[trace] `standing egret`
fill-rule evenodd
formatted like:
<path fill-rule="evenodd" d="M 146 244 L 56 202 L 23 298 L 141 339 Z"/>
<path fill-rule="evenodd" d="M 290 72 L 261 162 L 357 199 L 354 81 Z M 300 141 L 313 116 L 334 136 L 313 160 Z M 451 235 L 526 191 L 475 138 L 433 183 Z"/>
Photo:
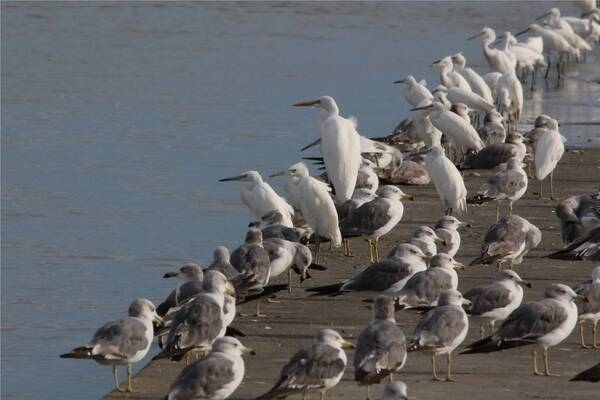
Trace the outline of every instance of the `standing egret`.
<path fill-rule="evenodd" d="M 560 34 L 573 47 L 581 51 L 591 51 L 591 47 L 582 37 L 575 33 L 568 22 L 563 20 L 560 15 L 560 10 L 557 8 L 553 8 L 545 14 L 538 18 L 538 20 L 545 19 L 549 22 L 549 26 L 556 32 Z"/>
<path fill-rule="evenodd" d="M 547 79 L 551 63 L 550 59 L 552 55 L 556 60 L 556 66 L 559 80 L 562 76 L 561 66 L 562 56 L 576 53 L 576 50 L 558 33 L 550 29 L 547 29 L 537 24 L 531 24 L 526 29 L 515 34 L 516 37 L 529 32 L 542 38 L 544 53 L 546 53 L 548 58 L 548 64 L 545 75 L 545 79 Z"/>
<path fill-rule="evenodd" d="M 427 110 L 432 124 L 444 134 L 453 143 L 462 148 L 463 152 L 469 149 L 479 150 L 485 146 L 476 131 L 472 126 L 461 117 L 450 111 L 441 102 L 435 102 L 428 105 L 412 109 L 411 111 L 420 110 Z"/>
<path fill-rule="evenodd" d="M 523 109 L 524 99 L 522 84 L 517 77 L 515 72 L 512 71 L 501 76 L 497 83 L 496 89 L 498 100 L 498 111 L 502 114 L 504 119 L 509 123 L 516 125 L 520 118 Z"/>
<path fill-rule="evenodd" d="M 297 183 L 300 196 L 300 210 L 308 225 L 313 229 L 315 237 L 315 263 L 319 263 L 320 247 L 320 242 L 322 237 L 331 240 L 334 247 L 340 247 L 342 240 L 342 236 L 340 232 L 337 212 L 333 201 L 329 193 L 327 185 L 309 175 L 307 167 L 302 163 L 293 164 L 287 171 L 272 175 L 286 175 L 297 179 Z"/>
<path fill-rule="evenodd" d="M 462 75 L 457 72 L 453 71 L 453 66 L 451 57 L 448 56 L 433 62 L 431 66 L 435 67 L 440 69 L 440 83 L 448 88 L 453 87 L 458 87 L 470 92 L 471 88 L 468 82 Z"/>
<path fill-rule="evenodd" d="M 453 104 L 462 103 L 471 109 L 481 112 L 487 113 L 496 110 L 492 102 L 488 101 L 478 94 L 474 92 L 463 89 L 459 87 L 453 87 L 447 88 L 441 85 L 436 88 L 436 91 L 441 91 L 446 93 L 446 98 Z"/>
<path fill-rule="evenodd" d="M 491 70 L 505 74 L 510 72 L 514 72 L 516 65 L 516 59 L 510 54 L 502 50 L 490 48 L 490 46 L 496 39 L 496 35 L 493 29 L 488 27 L 484 27 L 481 32 L 467 39 L 470 40 L 481 36 L 483 39 L 483 45 L 482 50 Z"/>
<path fill-rule="evenodd" d="M 426 82 L 424 81 L 417 82 L 412 75 L 408 75 L 406 78 L 393 82 L 396 83 L 401 83 L 405 84 L 404 96 L 406 100 L 412 107 L 416 107 L 420 103 L 425 100 L 431 103 L 433 96 L 426 86 Z"/>
<path fill-rule="evenodd" d="M 466 59 L 463 54 L 459 52 L 451 57 L 454 66 L 454 70 L 463 76 L 469 84 L 473 92 L 479 95 L 486 101 L 493 104 L 493 97 L 490 88 L 481 76 L 471 68 L 466 67 Z"/>
<path fill-rule="evenodd" d="M 240 192 L 240 197 L 253 214 L 256 220 L 260 220 L 262 216 L 274 210 L 279 211 L 283 217 L 283 224 L 289 227 L 293 227 L 292 218 L 294 213 L 293 209 L 283 198 L 278 195 L 268 183 L 264 182 L 260 174 L 256 171 L 248 171 L 241 175 L 220 179 L 219 182 L 232 181 L 241 181 Z"/>
<path fill-rule="evenodd" d="M 335 196 L 338 201 L 342 202 L 350 199 L 354 190 L 356 179 L 361 162 L 360 147 L 360 137 L 355 128 L 355 121 L 340 116 L 338 107 L 334 99 L 329 96 L 323 96 L 315 100 L 297 103 L 293 106 L 300 107 L 318 107 L 322 109 L 319 127 L 320 133 L 320 147 L 328 177 L 335 190 Z"/>
<path fill-rule="evenodd" d="M 439 146 L 433 146 L 428 152 L 425 162 L 426 167 L 430 177 L 434 184 L 445 210 L 445 215 L 451 215 L 454 210 L 461 214 L 466 214 L 467 210 L 466 196 L 467 192 L 463 179 L 460 173 L 453 163 L 445 156 L 444 149 Z"/>
<path fill-rule="evenodd" d="M 557 164 L 562 157 L 565 151 L 563 139 L 558 130 L 558 123 L 555 119 L 551 119 L 547 125 L 548 130 L 540 139 L 535 149 L 534 159 L 535 165 L 535 175 L 538 180 L 540 180 L 540 197 L 542 197 L 543 181 L 550 174 L 550 185 L 551 199 L 554 199 L 553 184 L 553 172 Z"/>

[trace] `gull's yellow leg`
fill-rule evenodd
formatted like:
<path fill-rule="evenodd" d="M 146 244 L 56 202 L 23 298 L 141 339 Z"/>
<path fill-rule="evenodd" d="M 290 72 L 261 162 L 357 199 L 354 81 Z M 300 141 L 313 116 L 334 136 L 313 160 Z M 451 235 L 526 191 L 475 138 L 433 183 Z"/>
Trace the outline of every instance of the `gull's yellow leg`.
<path fill-rule="evenodd" d="M 370 385 L 368 384 L 366 385 L 367 391 L 367 400 L 370 400 L 371 399 L 370 394 Z"/>
<path fill-rule="evenodd" d="M 497 222 L 500 218 L 500 208 L 499 203 L 500 202 L 496 201 L 496 214 Z"/>
<path fill-rule="evenodd" d="M 432 354 L 432 358 L 431 358 L 433 374 L 433 380 L 439 381 L 443 381 L 443 379 L 439 378 L 436 372 L 436 358 L 435 354 Z"/>
<path fill-rule="evenodd" d="M 592 326 L 593 340 L 593 348 L 598 349 L 600 349 L 600 347 L 597 342 L 597 323 L 596 323 Z"/>
<path fill-rule="evenodd" d="M 374 260 L 374 256 L 373 245 L 371 240 L 367 240 L 369 251 L 370 262 L 372 263 L 376 262 Z"/>
<path fill-rule="evenodd" d="M 543 375 L 543 374 L 539 372 L 537 365 L 537 353 L 534 349 L 532 352 L 533 368 L 533 374 L 536 375 L 540 376 Z"/>
<path fill-rule="evenodd" d="M 288 268 L 288 293 L 291 293 L 292 291 L 292 285 L 291 287 L 292 281 L 292 269 L 290 268 Z"/>
<path fill-rule="evenodd" d="M 117 366 L 115 365 L 113 365 L 113 376 L 115 380 L 116 388 L 117 391 L 121 392 L 125 391 L 119 386 L 118 373 Z"/>
<path fill-rule="evenodd" d="M 394 381 L 394 377 L 393 373 L 390 373 L 389 378 L 390 378 L 389 381 L 391 383 Z"/>
<path fill-rule="evenodd" d="M 260 311 L 260 306 L 261 302 L 259 299 L 256 304 L 256 310 L 255 317 L 266 317 L 266 314 L 262 314 Z"/>
<path fill-rule="evenodd" d="M 453 379 L 451 374 L 452 360 L 451 352 L 450 351 L 447 355 L 447 374 L 446 381 L 450 382 L 454 382 L 455 380 Z"/>
<path fill-rule="evenodd" d="M 581 341 L 581 345 L 582 347 L 588 349 L 592 347 L 585 344 L 584 331 L 584 321 L 580 321 L 579 324 L 580 337 Z"/>
<path fill-rule="evenodd" d="M 132 368 L 131 364 L 128 364 L 127 367 L 127 379 L 128 383 L 126 392 L 133 392 L 132 383 L 131 385 Z"/>
<path fill-rule="evenodd" d="M 513 203 L 510 199 L 509 201 L 508 206 L 508 211 L 510 215 L 512 215 L 513 209 Z"/>
<path fill-rule="evenodd" d="M 322 390 L 320 396 L 320 400 L 325 400 L 325 390 Z"/>
<path fill-rule="evenodd" d="M 379 262 L 378 245 L 378 239 L 375 239 L 373 246 L 374 248 L 375 258 L 375 262 Z"/>
<path fill-rule="evenodd" d="M 543 354 L 544 366 L 545 372 L 544 370 L 544 375 L 547 376 L 555 376 L 557 377 L 561 375 L 556 374 L 552 374 L 549 369 L 548 356 L 548 349 L 546 348 L 544 348 Z"/>
<path fill-rule="evenodd" d="M 485 336 L 485 327 L 482 323 L 480 326 L 480 337 L 482 340 Z"/>

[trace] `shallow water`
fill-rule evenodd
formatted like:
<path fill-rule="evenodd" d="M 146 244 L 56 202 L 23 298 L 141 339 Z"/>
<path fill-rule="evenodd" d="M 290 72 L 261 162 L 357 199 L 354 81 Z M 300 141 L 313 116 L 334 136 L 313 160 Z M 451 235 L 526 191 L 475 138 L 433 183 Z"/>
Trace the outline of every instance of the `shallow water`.
<path fill-rule="evenodd" d="M 143 296 L 159 302 L 174 283 L 161 280 L 162 273 L 190 259 L 207 264 L 216 245 L 235 247 L 243 237 L 249 214 L 238 199 L 237 185 L 216 182 L 220 178 L 255 168 L 265 174 L 279 171 L 300 158 L 299 149 L 317 136 L 315 111 L 293 109 L 290 104 L 328 93 L 336 98 L 344 115 L 357 115 L 361 134 L 368 136 L 386 135 L 409 111 L 394 81 L 410 73 L 435 84 L 438 75 L 427 66 L 440 56 L 462 50 L 472 66 L 485 68 L 479 42 L 465 40 L 484 25 L 516 31 L 550 7 L 550 3 L 474 3 L 278 4 L 214 3 L 137 4 L 106 3 L 2 4 L 2 397 L 18 399 L 95 398 L 113 388 L 109 369 L 93 363 L 59 359 L 58 355 L 88 340 L 103 322 L 123 315 L 132 299 Z M 560 90 L 539 88 L 525 113 L 533 117 L 542 111 L 560 117 L 571 146 L 589 146 L 599 126 L 578 123 L 600 121 L 599 89 L 587 78 L 600 75 L 589 63 L 576 68 Z M 562 7 L 567 14 L 577 12 L 569 2 Z"/>

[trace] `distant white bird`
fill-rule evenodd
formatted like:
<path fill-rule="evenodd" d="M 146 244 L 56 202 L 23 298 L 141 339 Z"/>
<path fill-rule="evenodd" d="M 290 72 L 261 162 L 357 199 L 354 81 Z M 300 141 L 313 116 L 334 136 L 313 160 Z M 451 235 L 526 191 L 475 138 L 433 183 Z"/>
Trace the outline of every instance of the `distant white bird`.
<path fill-rule="evenodd" d="M 437 146 L 433 146 L 429 151 L 426 158 L 426 167 L 430 177 L 434 184 L 444 207 L 446 215 L 450 215 L 455 211 L 461 214 L 465 214 L 467 210 L 466 198 L 467 192 L 462 176 L 454 164 L 445 156 L 443 147 Z"/>
<path fill-rule="evenodd" d="M 541 137 L 535 149 L 534 159 L 535 165 L 535 174 L 537 179 L 540 180 L 540 197 L 542 197 L 543 180 L 550 174 L 550 186 L 551 198 L 554 198 L 553 185 L 553 172 L 563 155 L 565 150 L 563 142 L 563 139 L 558 130 L 558 123 L 555 119 L 551 119 L 547 124 L 548 131 Z"/>
<path fill-rule="evenodd" d="M 300 196 L 299 200 L 300 210 L 308 225 L 313 229 L 315 236 L 315 263 L 319 262 L 320 245 L 321 237 L 329 239 L 335 247 L 340 247 L 342 239 L 339 227 L 338 217 L 334 202 L 329 194 L 327 185 L 317 179 L 310 176 L 307 167 L 302 163 L 293 164 L 287 171 L 272 175 L 286 175 L 296 179 Z"/>
<path fill-rule="evenodd" d="M 460 73 L 453 71 L 453 66 L 451 57 L 448 56 L 433 62 L 432 67 L 440 68 L 440 83 L 448 88 L 453 87 L 458 87 L 467 91 L 471 92 L 472 90 L 468 82 Z"/>
<path fill-rule="evenodd" d="M 232 181 L 240 181 L 240 197 L 253 214 L 255 219 L 259 220 L 268 213 L 275 210 L 279 211 L 283 217 L 283 224 L 289 227 L 293 227 L 292 218 L 294 214 L 293 208 L 283 198 L 278 195 L 268 183 L 264 182 L 260 174 L 256 171 L 248 171 L 241 175 L 220 179 L 219 182 Z"/>
<path fill-rule="evenodd" d="M 450 142 L 455 144 L 465 152 L 469 149 L 478 150 L 482 149 L 484 145 L 476 130 L 467 122 L 463 118 L 452 112 L 440 102 L 435 102 L 428 105 L 412 109 L 412 111 L 419 110 L 426 110 L 429 114 L 431 123 L 447 137 Z"/>
<path fill-rule="evenodd" d="M 502 115 L 505 120 L 513 124 L 517 124 L 521 116 L 524 102 L 524 98 L 522 85 L 515 72 L 513 71 L 501 76 L 496 85 L 496 91 L 498 99 L 498 110 Z"/>
<path fill-rule="evenodd" d="M 515 37 L 508 31 L 502 34 L 498 39 L 500 42 L 500 46 L 504 47 L 516 57 L 517 63 L 517 67 L 523 71 L 523 75 L 525 78 L 527 73 L 531 72 L 532 76 L 531 83 L 531 88 L 533 88 L 535 84 L 535 73 L 538 68 L 546 68 L 547 64 L 541 51 L 536 51 L 531 47 L 523 43 L 519 43 Z M 543 49 L 543 41 L 541 47 Z"/>
<path fill-rule="evenodd" d="M 338 201 L 342 202 L 350 199 L 354 190 L 356 179 L 361 162 L 360 147 L 360 136 L 356 130 L 355 121 L 341 117 L 339 113 L 339 109 L 334 99 L 329 96 L 323 96 L 315 100 L 297 103 L 293 106 L 300 107 L 320 107 L 322 111 L 319 125 L 320 135 L 320 147 L 328 177 L 335 190 L 335 196 Z"/>
<path fill-rule="evenodd" d="M 496 89 L 497 83 L 500 78 L 503 74 L 499 72 L 494 71 L 486 74 L 483 77 L 486 83 L 487 83 L 491 90 L 494 97 L 498 96 L 497 95 Z"/>
<path fill-rule="evenodd" d="M 459 87 L 453 87 L 447 88 L 441 85 L 436 88 L 436 91 L 445 91 L 447 99 L 453 104 L 461 103 L 466 105 L 469 108 L 481 112 L 487 113 L 495 110 L 493 103 L 488 101 L 476 93 L 474 92 L 465 90 Z"/>
<path fill-rule="evenodd" d="M 561 18 L 561 14 L 559 8 L 553 8 L 546 13 L 538 18 L 538 20 L 542 19 L 546 19 L 551 28 L 565 38 L 570 45 L 581 51 L 590 51 L 592 48 L 583 38 L 574 32 L 569 23 Z"/>
<path fill-rule="evenodd" d="M 424 81 L 417 82 L 412 75 L 408 75 L 405 79 L 398 80 L 393 83 L 401 83 L 405 84 L 404 96 L 407 102 L 413 107 L 417 107 L 423 100 L 430 102 L 433 98 L 433 96 L 426 86 L 426 82 Z"/>
<path fill-rule="evenodd" d="M 460 52 L 452 56 L 452 61 L 454 65 L 454 70 L 463 76 L 469 84 L 473 92 L 481 96 L 486 101 L 493 104 L 493 96 L 490 88 L 483 78 L 474 70 L 466 66 L 466 59 L 463 54 Z"/>
<path fill-rule="evenodd" d="M 504 74 L 514 72 L 516 65 L 516 59 L 510 54 L 502 50 L 491 48 L 490 46 L 496 39 L 496 35 L 493 29 L 488 27 L 484 27 L 481 32 L 467 39 L 471 40 L 478 37 L 483 37 L 483 43 L 482 50 L 491 70 Z"/>

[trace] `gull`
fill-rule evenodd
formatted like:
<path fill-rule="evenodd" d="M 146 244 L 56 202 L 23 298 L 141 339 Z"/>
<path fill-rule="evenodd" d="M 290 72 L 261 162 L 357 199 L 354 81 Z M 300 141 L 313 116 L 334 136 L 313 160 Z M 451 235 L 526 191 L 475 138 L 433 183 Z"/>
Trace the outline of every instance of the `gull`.
<path fill-rule="evenodd" d="M 322 182 L 310 176 L 306 165 L 302 163 L 298 163 L 291 166 L 287 170 L 271 175 L 273 176 L 286 175 L 294 178 L 300 194 L 299 200 L 300 210 L 308 225 L 312 228 L 315 238 L 315 251 L 314 262 L 319 263 L 321 237 L 323 237 L 331 240 L 333 246 L 338 247 L 341 245 L 342 237 L 339 227 L 338 217 L 334 202 L 329 194 L 327 186 Z M 354 183 L 355 185 L 356 176 L 354 176 Z"/>
<path fill-rule="evenodd" d="M 528 140 L 529 144 L 532 149 L 532 153 L 535 154 L 536 148 L 539 141 L 544 134 L 548 132 L 547 125 L 552 118 L 545 114 L 540 114 L 535 120 L 533 129 L 525 133 L 524 136 Z"/>
<path fill-rule="evenodd" d="M 448 254 L 451 258 L 455 256 L 460 247 L 461 241 L 460 233 L 458 232 L 458 228 L 464 224 L 456 218 L 452 216 L 444 216 L 438 220 L 434 228 L 436 235 L 444 242 L 439 242 L 437 245 L 437 252 Z"/>
<path fill-rule="evenodd" d="M 470 300 L 471 304 L 467 309 L 467 313 L 487 320 L 490 322 L 491 331 L 493 332 L 496 321 L 500 321 L 506 319 L 510 313 L 516 309 L 521 303 L 523 299 L 523 290 L 521 285 L 531 288 L 531 284 L 523 280 L 516 272 L 509 270 L 504 270 L 497 273 L 492 283 L 470 289 L 463 295 L 466 299 Z M 480 328 L 481 338 L 485 337 L 485 326 L 481 323 Z"/>
<path fill-rule="evenodd" d="M 457 87 L 462 89 L 468 92 L 472 92 L 471 88 L 468 82 L 462 75 L 457 72 L 453 71 L 452 57 L 448 56 L 433 62 L 431 66 L 435 67 L 440 69 L 440 83 L 448 88 Z"/>
<path fill-rule="evenodd" d="M 459 170 L 476 169 L 493 169 L 507 162 L 511 158 L 516 158 L 520 160 L 524 159 L 526 152 L 526 147 L 523 141 L 523 137 L 517 130 L 508 135 L 505 143 L 490 144 L 479 151 L 468 156 L 459 166 Z"/>
<path fill-rule="evenodd" d="M 556 216 L 560 219 L 561 225 L 561 235 L 564 243 L 567 244 L 584 235 L 592 229 L 600 225 L 600 191 L 590 195 L 578 195 L 569 197 L 559 203 L 555 210 Z"/>
<path fill-rule="evenodd" d="M 141 298 L 133 301 L 128 310 L 128 317 L 108 322 L 96 331 L 91 341 L 86 345 L 75 348 L 70 352 L 59 356 L 63 358 L 92 359 L 102 365 L 111 365 L 117 391 L 123 391 L 132 392 L 131 377 L 131 365 L 143 359 L 150 349 L 153 337 L 153 322 L 162 323 L 162 319 L 156 314 L 155 307 L 149 300 Z M 127 389 L 121 389 L 118 378 L 117 365 L 127 365 Z"/>
<path fill-rule="evenodd" d="M 291 292 L 292 269 L 296 270 L 301 276 L 302 281 L 306 278 L 308 269 L 312 262 L 312 255 L 309 248 L 302 244 L 288 241 L 283 239 L 273 238 L 263 240 L 263 246 L 269 255 L 270 263 L 270 278 L 278 276 L 288 271 L 288 291 Z"/>
<path fill-rule="evenodd" d="M 463 264 L 457 262 L 449 256 L 443 253 L 439 253 L 431 259 L 429 268 L 412 276 L 406 283 L 402 289 L 394 294 L 396 300 L 400 307 L 405 308 L 430 307 L 438 305 L 440 296 L 443 291 L 449 289 L 456 289 L 458 285 L 458 277 L 454 268 L 464 268 Z"/>
<path fill-rule="evenodd" d="M 469 265 L 496 263 L 499 270 L 502 264 L 508 262 L 511 270 L 515 264 L 520 264 L 529 250 L 538 246 L 541 241 L 541 231 L 534 225 L 525 219 L 517 215 L 508 215 L 503 217 L 498 221 L 490 226 L 486 233 L 483 241 L 481 255 L 472 261 Z"/>
<path fill-rule="evenodd" d="M 557 376 L 550 372 L 548 361 L 548 349 L 560 343 L 568 337 L 577 323 L 577 308 L 573 300 L 579 296 L 570 288 L 563 284 L 551 284 L 545 288 L 544 299 L 526 303 L 515 309 L 492 335 L 471 344 L 460 354 L 486 353 L 528 345 L 536 345 L 532 352 L 533 370 L 534 375 Z M 537 350 L 540 346 L 543 351 L 544 373 L 537 370 Z"/>
<path fill-rule="evenodd" d="M 514 72 L 516 65 L 516 59 L 510 54 L 502 50 L 490 48 L 490 46 L 496 39 L 496 35 L 493 29 L 485 26 L 479 33 L 468 38 L 468 41 L 481 36 L 483 40 L 482 50 L 491 70 L 497 72 L 504 74 Z"/>
<path fill-rule="evenodd" d="M 512 215 L 513 202 L 519 200 L 525 193 L 527 189 L 528 181 L 527 175 L 523 168 L 522 160 L 516 157 L 511 157 L 506 164 L 506 169 L 499 171 L 488 179 L 480 188 L 477 193 L 473 198 L 467 201 L 471 204 L 482 204 L 489 201 L 496 201 L 496 215 L 498 221 L 500 218 L 500 201 L 508 201 L 508 213 Z"/>
<path fill-rule="evenodd" d="M 360 151 L 360 137 L 356 130 L 355 121 L 341 117 L 339 113 L 339 109 L 334 99 L 329 96 L 323 96 L 315 100 L 297 103 L 293 106 L 300 107 L 319 107 L 322 111 L 319 125 L 320 137 L 320 147 L 328 177 L 335 190 L 337 200 L 341 202 L 349 199 L 352 195 L 361 161 Z"/>
<path fill-rule="evenodd" d="M 225 297 L 236 295 L 232 285 L 223 274 L 217 271 L 210 271 L 205 274 L 202 292 L 191 299 L 177 310 L 173 317 L 163 349 L 154 359 L 170 358 L 172 360 L 178 361 L 191 351 L 208 352 L 216 339 L 224 336 L 228 325 L 235 315 L 235 309 L 227 308 L 227 315 L 225 315 Z"/>
<path fill-rule="evenodd" d="M 547 124 L 548 131 L 542 136 L 536 146 L 534 155 L 535 169 L 535 175 L 538 180 L 540 180 L 540 197 L 542 197 L 543 181 L 550 174 L 550 185 L 551 199 L 554 198 L 553 185 L 553 172 L 565 151 L 562 137 L 558 130 L 558 122 L 554 119 L 550 119 Z"/>
<path fill-rule="evenodd" d="M 167 314 L 170 309 L 179 305 L 202 291 L 203 270 L 199 265 L 192 263 L 184 265 L 176 271 L 165 273 L 163 278 L 171 278 L 176 277 L 184 279 L 184 282 L 177 286 L 162 303 L 157 306 L 156 309 L 157 314 L 162 317 Z"/>
<path fill-rule="evenodd" d="M 232 181 L 240 181 L 240 196 L 245 205 L 250 209 L 253 214 L 255 219 L 259 219 L 270 211 L 277 210 L 283 215 L 283 224 L 292 228 L 292 218 L 294 213 L 293 209 L 283 198 L 278 195 L 268 183 L 264 182 L 260 174 L 256 171 L 248 171 L 241 175 L 220 179 L 219 182 Z"/>
<path fill-rule="evenodd" d="M 495 110 L 493 110 L 486 114 L 484 118 L 483 125 L 477 131 L 480 137 L 486 146 L 493 144 L 500 143 L 504 143 L 506 138 L 506 131 L 502 123 L 503 118 L 501 114 Z"/>
<path fill-rule="evenodd" d="M 437 253 L 437 244 L 442 244 L 443 240 L 438 237 L 436 232 L 431 228 L 427 226 L 419 226 L 413 233 L 412 237 L 405 242 L 416 246 L 420 248 L 426 256 L 431 257 L 435 256 Z"/>
<path fill-rule="evenodd" d="M 591 230 L 587 235 L 575 240 L 563 249 L 546 256 L 545 257 L 553 259 L 574 260 L 589 260 L 596 261 L 600 260 L 600 226 Z"/>
<path fill-rule="evenodd" d="M 592 271 L 592 279 L 574 287 L 575 292 L 583 296 L 588 301 L 582 303 L 579 315 L 580 330 L 581 344 L 583 348 L 592 348 L 596 349 L 600 348 L 597 342 L 597 325 L 600 318 L 600 266 L 596 266 Z M 584 338 L 584 325 L 587 320 L 592 326 L 593 341 L 591 346 L 586 346 Z"/>
<path fill-rule="evenodd" d="M 281 213 L 278 211 L 273 211 L 261 217 L 260 226 L 263 237 L 263 239 L 272 238 L 278 238 L 288 240 L 294 242 L 300 242 L 302 235 L 301 229 L 295 227 L 291 228 L 283 224 L 283 219 Z"/>
<path fill-rule="evenodd" d="M 427 351 L 431 353 L 431 360 L 434 380 L 443 381 L 437 376 L 436 367 L 436 356 L 446 354 L 447 356 L 447 374 L 446 381 L 454 381 L 451 374 L 452 360 L 451 354 L 453 350 L 463 342 L 468 332 L 468 319 L 466 314 L 461 305 L 471 303 L 461 295 L 461 293 L 455 290 L 444 290 L 440 296 L 439 305 L 426 313 L 418 323 L 410 339 L 408 347 L 408 351 Z"/>
<path fill-rule="evenodd" d="M 353 277 L 343 282 L 334 284 L 307 289 L 307 292 L 315 292 L 315 295 L 329 295 L 334 296 L 351 291 L 372 291 L 385 294 L 389 294 L 394 293 L 402 289 L 407 281 L 417 272 L 424 271 L 427 267 L 425 260 L 429 260 L 418 247 L 405 243 L 398 246 L 384 259 L 371 265 L 364 270 Z"/>
<path fill-rule="evenodd" d="M 460 52 L 451 57 L 454 66 L 454 70 L 463 76 L 467 81 L 473 93 L 475 93 L 480 96 L 487 102 L 493 104 L 493 96 L 490 88 L 482 77 L 472 69 L 466 66 L 466 59 L 463 54 Z"/>
<path fill-rule="evenodd" d="M 366 189 L 373 192 L 376 192 L 379 186 L 379 180 L 377 175 L 375 171 L 374 172 L 375 164 L 367 159 L 363 158 L 357 177 L 357 181 L 355 187 L 355 191 L 358 189 Z"/>
<path fill-rule="evenodd" d="M 397 381 L 386 384 L 384 391 L 381 400 L 409 400 L 407 392 L 407 386 L 401 381 Z"/>
<path fill-rule="evenodd" d="M 412 75 L 408 75 L 405 79 L 398 80 L 393 83 L 401 83 L 405 84 L 405 89 L 403 93 L 406 100 L 412 107 L 417 107 L 421 102 L 426 101 L 429 103 L 432 101 L 433 97 L 432 93 L 427 89 L 425 81 L 417 82 L 415 78 Z"/>
<path fill-rule="evenodd" d="M 210 354 L 196 362 L 185 367 L 179 374 L 164 399 L 169 400 L 218 400 L 228 398 L 238 387 L 243 379 L 245 372 L 245 365 L 241 356 L 248 353 L 255 354 L 252 349 L 243 345 L 236 339 L 232 337 L 224 337 L 218 339 L 213 343 Z"/>
<path fill-rule="evenodd" d="M 406 342 L 404 334 L 396 323 L 395 317 L 394 300 L 390 297 L 381 295 L 374 298 L 372 319 L 368 327 L 363 330 L 357 338 L 354 359 L 354 372 L 355 380 L 361 384 L 367 386 L 367 399 L 370 399 L 370 385 L 376 383 L 389 376 L 392 383 L 394 373 L 402 369 L 406 361 Z"/>
<path fill-rule="evenodd" d="M 291 358 L 283 367 L 276 383 L 268 392 L 256 398 L 255 400 L 282 399 L 294 393 L 304 393 L 305 398 L 309 390 L 317 390 L 321 392 L 320 400 L 325 400 L 325 391 L 336 386 L 343 376 L 347 361 L 347 356 L 342 348 L 354 348 L 353 344 L 343 339 L 337 331 L 330 329 L 324 329 L 317 335 L 312 346 L 298 351 Z"/>
<path fill-rule="evenodd" d="M 428 152 L 426 159 L 426 167 L 429 175 L 434 184 L 445 211 L 445 215 L 450 215 L 455 211 L 460 214 L 466 214 L 467 210 L 467 205 L 466 201 L 467 191 L 462 176 L 455 166 L 445 155 L 444 149 L 439 146 L 433 146 Z"/>
<path fill-rule="evenodd" d="M 230 255 L 229 251 L 226 247 L 222 246 L 218 246 L 213 253 L 213 259 L 212 263 L 208 266 L 207 271 L 215 270 L 220 272 L 225 275 L 227 279 L 232 279 L 240 273 L 235 268 L 230 262 Z"/>
<path fill-rule="evenodd" d="M 386 185 L 381 188 L 377 197 L 373 200 L 362 205 L 351 212 L 345 219 L 340 222 L 340 229 L 343 237 L 352 236 L 364 236 L 367 241 L 369 249 L 369 253 L 371 262 L 375 262 L 379 261 L 378 245 L 378 239 L 391 231 L 401 221 L 404 211 L 404 207 L 401 201 L 403 199 L 408 199 L 415 200 L 412 196 L 406 194 L 396 186 Z"/>

